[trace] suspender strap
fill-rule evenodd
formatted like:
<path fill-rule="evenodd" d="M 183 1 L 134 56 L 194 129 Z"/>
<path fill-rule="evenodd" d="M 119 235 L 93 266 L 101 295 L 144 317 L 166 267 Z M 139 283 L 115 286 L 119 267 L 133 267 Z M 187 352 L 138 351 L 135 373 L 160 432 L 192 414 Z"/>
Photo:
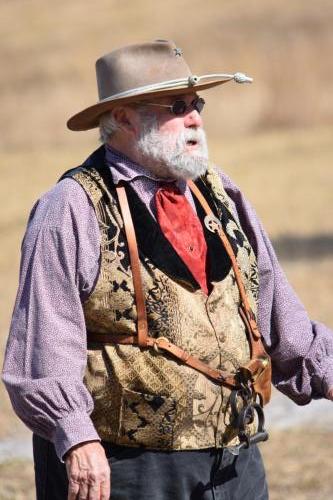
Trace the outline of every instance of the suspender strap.
<path fill-rule="evenodd" d="M 149 336 L 147 336 L 145 347 L 148 348 L 153 348 L 157 352 L 165 352 L 169 354 L 174 358 L 192 368 L 202 373 L 216 382 L 227 386 L 234 387 L 237 385 L 234 376 L 222 370 L 212 368 L 207 364 L 196 358 L 181 348 L 170 342 L 167 338 L 163 337 L 154 338 Z M 88 332 L 89 341 L 107 344 L 138 345 L 138 340 L 137 336 L 129 335 L 121 335 L 105 333 Z"/>
<path fill-rule="evenodd" d="M 147 347 L 148 327 L 144 293 L 141 276 L 138 249 L 135 232 L 126 194 L 125 187 L 123 186 L 117 186 L 116 190 L 118 197 L 121 213 L 123 218 L 126 237 L 129 249 L 130 262 L 132 271 L 135 296 L 137 312 L 137 329 L 138 333 L 137 338 L 137 342 L 140 347 Z"/>
<path fill-rule="evenodd" d="M 248 329 L 252 351 L 252 356 L 256 356 L 261 355 L 265 352 L 260 341 L 258 342 L 260 338 L 260 333 L 255 318 L 248 301 L 244 286 L 240 269 L 236 258 L 230 243 L 222 227 L 218 227 L 216 231 L 222 242 L 227 252 L 230 259 L 239 291 L 241 301 L 239 310 L 240 314 Z M 198 188 L 193 181 L 188 181 L 188 184 L 192 192 L 196 197 L 202 206 L 207 216 L 214 215 L 206 200 Z"/>
<path fill-rule="evenodd" d="M 142 283 L 138 250 L 134 227 L 124 186 L 117 186 L 116 189 L 128 244 L 133 280 L 137 311 L 137 336 L 119 335 L 92 332 L 88 332 L 88 339 L 93 342 L 100 342 L 108 344 L 124 344 L 137 345 L 142 348 L 153 347 L 157 352 L 165 351 L 181 362 L 205 375 L 218 383 L 232 387 L 239 387 L 239 381 L 235 375 L 212 367 L 191 355 L 164 337 L 155 338 L 148 336 L 148 325 L 144 294 Z M 251 361 L 245 366 L 241 367 L 241 372 L 254 381 L 265 371 L 268 357 L 263 348 L 256 323 L 248 302 L 237 261 L 231 246 L 224 232 L 220 230 L 219 234 L 230 258 L 235 275 L 241 299 L 240 312 L 249 332 L 251 348 Z M 211 214 L 212 212 L 206 201 L 194 183 L 189 182 L 189 186 L 202 205 L 207 214 Z M 264 403 L 270 398 L 263 396 Z M 260 384 L 258 384 L 258 392 L 260 392 Z"/>

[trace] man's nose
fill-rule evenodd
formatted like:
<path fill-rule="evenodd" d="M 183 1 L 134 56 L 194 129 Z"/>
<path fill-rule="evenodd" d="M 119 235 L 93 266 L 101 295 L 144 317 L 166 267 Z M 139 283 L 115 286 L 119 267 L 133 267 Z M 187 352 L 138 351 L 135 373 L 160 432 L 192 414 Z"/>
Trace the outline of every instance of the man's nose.
<path fill-rule="evenodd" d="M 197 128 L 202 127 L 203 123 L 203 121 L 200 114 L 199 114 L 197 110 L 193 109 L 188 113 L 187 113 L 184 119 L 184 126 L 187 128 Z"/>

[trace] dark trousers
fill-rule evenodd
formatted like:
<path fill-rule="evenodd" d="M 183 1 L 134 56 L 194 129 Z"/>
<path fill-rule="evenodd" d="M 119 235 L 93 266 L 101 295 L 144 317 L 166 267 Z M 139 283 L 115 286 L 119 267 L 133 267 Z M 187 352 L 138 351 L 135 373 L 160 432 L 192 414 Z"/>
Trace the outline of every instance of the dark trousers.
<path fill-rule="evenodd" d="M 268 493 L 263 464 L 259 450 L 255 445 L 241 451 L 238 457 L 233 455 L 226 449 L 222 450 L 209 449 L 201 450 L 164 452 L 116 446 L 103 443 L 111 468 L 112 475 L 111 492 L 111 500 L 268 500 Z M 37 500 L 66 500 L 68 484 L 65 465 L 60 462 L 51 443 L 35 435 L 33 439 Z"/>

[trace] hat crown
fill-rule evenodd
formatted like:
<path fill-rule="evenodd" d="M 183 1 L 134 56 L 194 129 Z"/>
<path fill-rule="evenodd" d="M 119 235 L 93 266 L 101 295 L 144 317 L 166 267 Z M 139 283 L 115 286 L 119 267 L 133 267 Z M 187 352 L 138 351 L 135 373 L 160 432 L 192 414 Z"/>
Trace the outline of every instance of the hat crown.
<path fill-rule="evenodd" d="M 190 69 L 182 55 L 182 51 L 176 47 L 174 42 L 162 40 L 158 40 L 150 43 L 145 43 L 126 46 L 115 50 L 103 56 L 96 61 L 96 72 L 99 97 L 100 101 L 107 99 L 119 93 L 152 84 L 157 84 L 161 82 L 181 78 L 185 78 L 191 75 Z"/>
<path fill-rule="evenodd" d="M 87 130 L 98 126 L 101 115 L 112 110 L 117 105 L 125 105 L 145 99 L 159 98 L 163 96 L 176 96 L 181 94 L 192 93 L 208 89 L 232 80 L 242 83 L 253 80 L 240 73 L 234 74 L 219 73 L 200 75 L 193 75 L 182 54 L 182 50 L 176 46 L 174 42 L 165 40 L 157 40 L 153 42 L 126 46 L 113 51 L 103 56 L 96 61 L 96 72 L 99 98 L 99 102 L 92 105 L 75 114 L 68 120 L 67 125 L 70 130 Z"/>

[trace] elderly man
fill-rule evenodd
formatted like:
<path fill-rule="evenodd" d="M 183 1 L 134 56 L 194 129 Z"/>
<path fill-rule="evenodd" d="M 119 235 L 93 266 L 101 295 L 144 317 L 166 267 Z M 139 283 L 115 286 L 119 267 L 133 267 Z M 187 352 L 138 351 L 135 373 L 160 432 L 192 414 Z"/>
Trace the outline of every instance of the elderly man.
<path fill-rule="evenodd" d="M 268 499 L 265 474 L 256 443 L 267 439 L 262 408 L 270 399 L 271 366 L 274 385 L 300 405 L 316 397 L 332 398 L 333 378 L 333 335 L 325 326 L 310 321 L 282 272 L 269 241 L 255 213 L 234 184 L 209 162 L 201 114 L 205 101 L 198 92 L 231 80 L 241 83 L 251 80 L 241 73 L 194 76 L 184 60 L 181 50 L 169 41 L 160 41 L 123 47 L 99 59 L 96 66 L 100 101 L 69 119 L 68 125 L 71 130 L 86 130 L 99 126 L 103 145 L 79 167 L 65 173 L 59 183 L 38 201 L 32 211 L 22 248 L 20 282 L 7 349 L 3 377 L 16 412 L 33 432 L 37 499 L 109 499 L 135 499 Z"/>

